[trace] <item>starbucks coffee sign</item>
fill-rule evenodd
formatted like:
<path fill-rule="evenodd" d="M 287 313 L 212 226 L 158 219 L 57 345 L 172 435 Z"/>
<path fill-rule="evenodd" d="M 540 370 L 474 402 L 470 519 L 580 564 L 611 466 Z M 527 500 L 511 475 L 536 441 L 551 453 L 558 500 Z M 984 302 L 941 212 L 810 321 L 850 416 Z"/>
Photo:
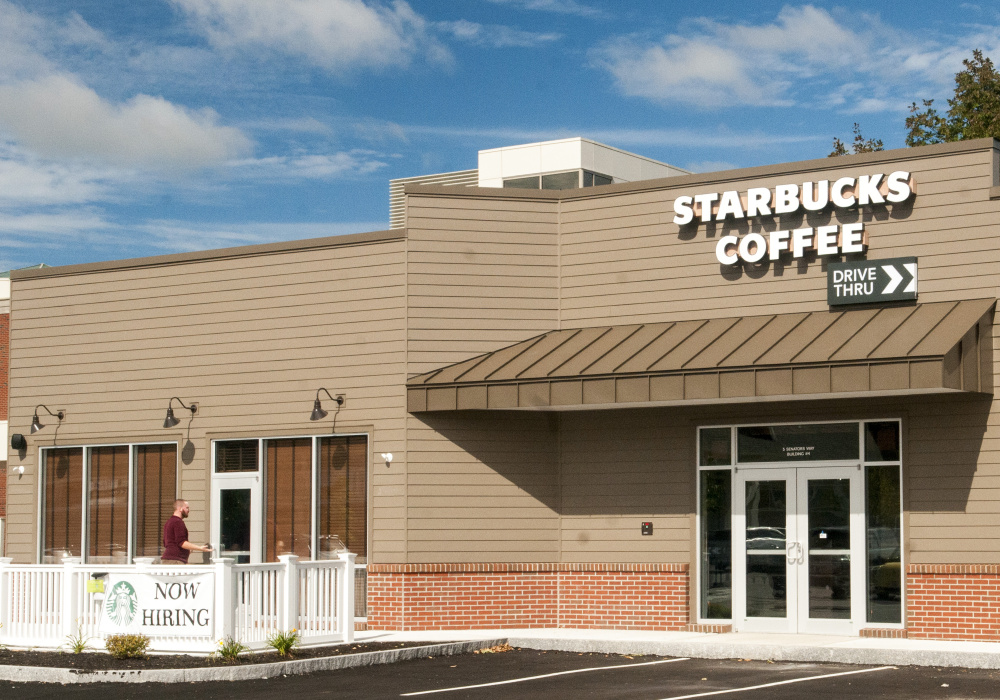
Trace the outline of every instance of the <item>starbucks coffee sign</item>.
<path fill-rule="evenodd" d="M 683 226 L 698 222 L 723 222 L 796 213 L 800 211 L 819 212 L 830 206 L 837 210 L 889 203 L 903 203 L 915 194 L 915 184 L 909 172 L 895 171 L 886 176 L 880 173 L 838 178 L 832 183 L 828 180 L 779 185 L 774 188 L 749 188 L 744 194 L 736 190 L 677 197 L 674 202 L 674 223 Z M 783 230 L 752 230 L 744 236 L 722 235 L 716 244 L 716 257 L 722 265 L 734 265 L 740 262 L 757 263 L 765 259 L 775 261 L 786 255 L 794 259 L 803 257 L 813 249 L 821 257 L 865 252 L 867 245 L 863 222 Z"/>
<path fill-rule="evenodd" d="M 212 636 L 214 632 L 214 591 L 212 574 L 181 575 L 125 574 L 109 576 L 101 611 L 100 630 L 104 635 L 124 633 L 152 636 L 176 635 L 193 636 Z"/>

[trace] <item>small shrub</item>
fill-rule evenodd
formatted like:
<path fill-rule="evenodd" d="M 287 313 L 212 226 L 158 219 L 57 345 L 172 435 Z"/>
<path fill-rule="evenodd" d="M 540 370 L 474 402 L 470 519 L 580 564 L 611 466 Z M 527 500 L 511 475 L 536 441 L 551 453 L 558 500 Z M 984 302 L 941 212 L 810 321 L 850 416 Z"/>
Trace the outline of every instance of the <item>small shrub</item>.
<path fill-rule="evenodd" d="M 230 662 L 236 661 L 239 654 L 249 651 L 249 648 L 238 640 L 232 637 L 226 637 L 218 642 L 219 648 L 217 652 L 222 658 Z"/>
<path fill-rule="evenodd" d="M 143 658 L 150 643 L 150 639 L 147 636 L 139 634 L 116 634 L 107 637 L 105 645 L 109 653 L 116 659 Z"/>
<path fill-rule="evenodd" d="M 70 650 L 75 654 L 79 654 L 86 650 L 89 642 L 91 638 L 83 634 L 81 619 L 77 619 L 77 630 L 75 634 L 66 635 L 66 643 Z"/>
<path fill-rule="evenodd" d="M 290 656 L 292 649 L 298 645 L 300 640 L 300 635 L 294 627 L 293 629 L 287 632 L 276 632 L 267 638 L 266 643 L 271 647 L 277 651 L 280 656 Z"/>

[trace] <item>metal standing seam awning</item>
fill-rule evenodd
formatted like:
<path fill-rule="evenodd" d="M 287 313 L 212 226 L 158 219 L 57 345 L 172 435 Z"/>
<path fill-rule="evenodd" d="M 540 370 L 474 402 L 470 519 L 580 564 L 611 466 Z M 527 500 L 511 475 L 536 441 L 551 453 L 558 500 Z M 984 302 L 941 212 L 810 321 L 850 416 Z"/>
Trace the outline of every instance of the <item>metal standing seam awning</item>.
<path fill-rule="evenodd" d="M 955 392 L 993 393 L 992 322 L 995 298 L 928 303 L 899 307 L 741 317 L 558 330 L 411 378 L 407 383 L 407 403 L 409 412 L 511 409 L 562 410 L 639 406 Z"/>

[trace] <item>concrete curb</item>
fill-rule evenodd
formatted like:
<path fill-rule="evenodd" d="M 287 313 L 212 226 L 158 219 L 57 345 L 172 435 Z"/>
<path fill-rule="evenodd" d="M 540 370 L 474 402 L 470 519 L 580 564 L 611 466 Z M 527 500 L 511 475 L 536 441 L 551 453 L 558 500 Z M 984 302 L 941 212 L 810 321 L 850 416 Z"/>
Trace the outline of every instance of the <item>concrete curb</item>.
<path fill-rule="evenodd" d="M 71 684 L 82 683 L 182 683 L 187 682 L 256 680 L 285 675 L 297 675 L 348 668 L 386 664 L 426 657 L 457 655 L 505 643 L 506 638 L 448 643 L 336 656 L 252 665 L 179 669 L 121 670 L 91 671 L 63 668 L 0 665 L 0 680 L 23 682 Z"/>
<path fill-rule="evenodd" d="M 710 659 L 744 659 L 795 662 L 821 662 L 866 665 L 904 665 L 1000 669 L 1000 653 L 951 651 L 891 649 L 826 646 L 806 646 L 771 644 L 695 643 L 681 641 L 669 642 L 512 637 L 506 641 L 512 646 L 540 650 L 664 656 Z"/>

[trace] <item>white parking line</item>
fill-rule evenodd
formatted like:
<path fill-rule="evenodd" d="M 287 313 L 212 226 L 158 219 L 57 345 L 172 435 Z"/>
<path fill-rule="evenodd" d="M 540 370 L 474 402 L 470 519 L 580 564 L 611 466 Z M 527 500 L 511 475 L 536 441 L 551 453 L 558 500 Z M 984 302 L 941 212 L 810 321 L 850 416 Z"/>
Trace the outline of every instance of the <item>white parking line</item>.
<path fill-rule="evenodd" d="M 401 694 L 402 697 L 423 695 L 479 688 L 530 681 L 564 675 L 600 671 L 628 669 L 687 660 L 689 658 L 673 658 L 655 661 L 638 663 L 577 669 L 541 675 L 513 679 L 488 683 L 414 692 Z"/>
<path fill-rule="evenodd" d="M 738 688 L 705 692 L 701 693 L 678 696 L 672 696 L 660 700 L 685 700 L 696 698 L 735 693 L 778 686 L 849 675 L 851 675 L 898 668 L 894 666 L 886 666 L 882 667 L 872 668 L 821 675 L 794 679 Z"/>

